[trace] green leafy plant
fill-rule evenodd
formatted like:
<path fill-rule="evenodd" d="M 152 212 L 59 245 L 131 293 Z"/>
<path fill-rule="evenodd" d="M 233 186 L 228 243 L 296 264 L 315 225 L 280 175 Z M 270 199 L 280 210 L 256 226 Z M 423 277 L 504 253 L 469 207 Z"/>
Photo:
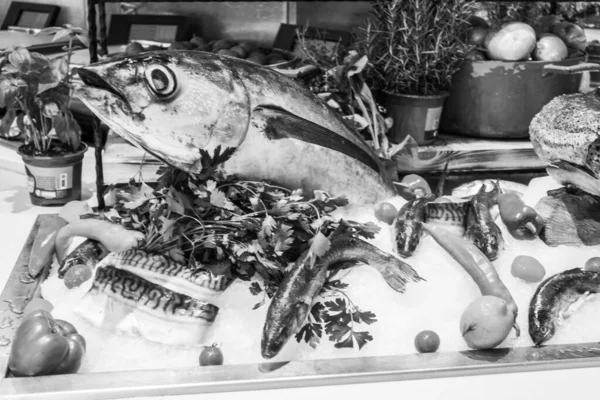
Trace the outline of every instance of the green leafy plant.
<path fill-rule="evenodd" d="M 372 2 L 372 8 L 364 32 L 364 38 L 359 45 L 370 60 L 368 75 L 371 86 L 393 94 L 424 95 L 434 95 L 449 90 L 452 76 L 458 69 L 465 53 L 470 49 L 461 39 L 460 33 L 467 19 L 473 12 L 474 0 L 450 0 L 446 1 L 426 0 L 377 0 Z"/>
<path fill-rule="evenodd" d="M 306 39 L 307 26 L 303 29 L 297 29 L 298 42 L 302 52 L 310 63 L 318 68 L 318 72 L 305 79 L 305 84 L 312 91 L 317 94 L 332 108 L 340 113 L 345 120 L 363 136 L 379 156 L 387 159 L 391 158 L 390 147 L 386 134 L 392 124 L 392 120 L 383 118 L 383 108 L 377 104 L 375 98 L 363 76 L 363 72 L 368 64 L 367 56 L 351 48 L 353 43 L 343 45 L 339 42 L 329 47 L 327 41 L 319 37 Z"/>
<path fill-rule="evenodd" d="M 331 216 L 335 210 L 348 204 L 346 197 L 331 197 L 326 192 L 315 190 L 312 196 L 304 196 L 301 189 L 292 190 L 263 182 L 245 181 L 233 175 L 227 175 L 219 166 L 232 155 L 233 148 L 222 149 L 217 146 L 212 155 L 202 149 L 202 170 L 198 173 L 190 174 L 172 167 L 164 167 L 159 170 L 160 177 L 155 188 L 144 183 L 141 175 L 139 183 L 133 179 L 126 188 L 109 187 L 105 194 L 106 205 L 111 208 L 99 217 L 145 233 L 145 239 L 140 248 L 149 252 L 161 253 L 191 269 L 203 268 L 216 276 L 229 280 L 235 278 L 247 281 L 250 293 L 259 298 L 251 309 L 261 308 L 276 292 L 285 274 L 302 255 L 308 253 L 307 262 L 315 262 L 329 250 L 332 236 L 347 234 L 372 240 L 379 231 L 379 226 L 371 222 L 361 223 Z M 316 348 L 323 331 L 336 348 L 355 347 L 361 348 L 374 338 L 362 328 L 377 321 L 374 313 L 358 308 L 343 290 L 349 286 L 336 277 L 344 265 L 331 271 L 309 318 L 295 339 Z"/>
<path fill-rule="evenodd" d="M 540 17 L 554 13 L 558 16 L 572 22 L 578 17 L 584 16 L 589 13 L 599 14 L 600 10 L 600 2 L 554 2 L 554 10 L 552 2 L 498 2 L 486 1 L 477 3 L 475 13 L 489 21 L 493 26 L 497 26 L 509 21 L 518 21 L 534 25 Z"/>
<path fill-rule="evenodd" d="M 81 146 L 81 129 L 68 108 L 73 94 L 72 73 L 69 68 L 75 39 L 86 46 L 90 43 L 82 29 L 66 25 L 62 27 L 52 27 L 41 30 L 37 35 L 54 35 L 53 41 L 68 38 L 67 54 L 50 59 L 40 53 L 30 52 L 24 47 L 14 47 L 0 54 L 0 108 L 5 109 L 0 125 L 0 136 L 18 136 L 26 141 L 22 151 L 31 155 L 52 156 L 71 153 L 79 150 Z"/>

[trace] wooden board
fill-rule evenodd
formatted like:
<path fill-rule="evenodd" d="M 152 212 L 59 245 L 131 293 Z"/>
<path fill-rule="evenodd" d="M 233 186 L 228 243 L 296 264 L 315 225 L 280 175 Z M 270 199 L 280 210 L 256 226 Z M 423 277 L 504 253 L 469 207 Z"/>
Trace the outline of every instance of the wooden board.
<path fill-rule="evenodd" d="M 27 378 L 14 378 L 8 373 L 7 362 L 10 346 L 5 346 L 1 353 L 0 398 L 47 399 L 110 399 L 139 396 L 153 396 L 257 390 L 394 381 L 535 371 L 556 370 L 590 367 L 600 367 L 600 343 L 583 343 L 540 347 L 501 348 L 483 351 L 468 351 L 351 358 L 280 363 L 247 364 L 205 367 L 127 371 L 118 371 L 84 374 L 73 374 Z M 20 322 L 18 314 L 11 311 L 7 300 L 19 300 L 19 307 L 24 307 L 26 300 L 35 296 L 39 282 L 25 284 L 19 278 L 26 272 L 31 247 L 41 221 L 55 215 L 41 215 L 35 222 L 0 298 L 0 321 L 7 317 L 14 322 L 0 329 L 0 336 L 11 339 Z"/>
<path fill-rule="evenodd" d="M 420 146 L 415 154 L 398 156 L 394 157 L 400 174 L 442 171 L 448 162 L 448 171 L 495 171 L 518 170 L 545 170 L 545 165 L 534 152 L 532 144 L 529 140 L 496 140 L 469 138 L 447 135 L 440 135 L 439 139 L 432 145 Z"/>

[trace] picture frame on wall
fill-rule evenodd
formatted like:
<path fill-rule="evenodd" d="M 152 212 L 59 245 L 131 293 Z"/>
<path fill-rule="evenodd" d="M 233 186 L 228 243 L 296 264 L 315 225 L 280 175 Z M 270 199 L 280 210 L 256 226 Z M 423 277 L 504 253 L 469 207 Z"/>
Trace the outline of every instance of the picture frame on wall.
<path fill-rule="evenodd" d="M 320 45 L 324 45 L 333 50 L 337 44 L 345 45 L 351 41 L 351 33 L 346 31 L 336 30 L 321 28 L 282 23 L 279 28 L 278 32 L 274 41 L 273 47 L 284 50 L 303 56 L 301 48 L 300 49 L 297 31 L 304 31 L 304 39 L 309 41 L 312 40 L 319 42 Z"/>
<path fill-rule="evenodd" d="M 190 36 L 190 23 L 188 17 L 177 15 L 141 15 L 115 14 L 111 16 L 107 40 L 108 45 L 126 44 L 132 41 L 137 41 L 142 40 L 167 43 L 177 42 L 189 40 Z"/>
<path fill-rule="evenodd" d="M 54 5 L 20 2 L 16 1 L 11 3 L 6 15 L 2 23 L 1 30 L 6 30 L 13 27 L 27 29 L 41 29 L 55 25 L 61 7 Z"/>

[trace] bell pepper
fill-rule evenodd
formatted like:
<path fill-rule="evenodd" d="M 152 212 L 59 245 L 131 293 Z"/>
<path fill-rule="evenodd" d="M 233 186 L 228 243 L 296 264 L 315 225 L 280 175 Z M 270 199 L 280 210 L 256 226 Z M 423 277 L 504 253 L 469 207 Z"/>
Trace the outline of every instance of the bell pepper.
<path fill-rule="evenodd" d="M 409 174 L 404 176 L 400 183 L 404 187 L 408 189 L 416 198 L 420 198 L 428 195 L 432 193 L 432 191 L 429 185 L 425 179 L 418 175 L 414 174 Z"/>
<path fill-rule="evenodd" d="M 47 310 L 37 310 L 25 317 L 16 332 L 9 357 L 9 369 L 17 377 L 74 373 L 79 370 L 86 347 L 85 339 L 80 335 L 71 323 L 58 319 L 54 319 Z"/>
<path fill-rule="evenodd" d="M 517 193 L 507 193 L 498 195 L 497 200 L 500 216 L 506 226 L 513 237 L 522 240 L 529 240 L 533 239 L 539 235 L 544 227 L 545 221 L 533 208 L 526 205 Z"/>

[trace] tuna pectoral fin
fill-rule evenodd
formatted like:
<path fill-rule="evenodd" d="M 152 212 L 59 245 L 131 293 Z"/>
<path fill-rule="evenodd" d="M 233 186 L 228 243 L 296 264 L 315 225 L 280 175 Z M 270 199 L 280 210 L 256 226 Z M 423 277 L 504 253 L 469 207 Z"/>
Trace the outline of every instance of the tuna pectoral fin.
<path fill-rule="evenodd" d="M 346 155 L 366 165 L 378 173 L 380 173 L 380 167 L 377 159 L 366 150 L 362 148 L 358 145 L 348 140 L 341 135 L 305 119 L 303 119 L 284 110 L 270 107 L 258 107 L 253 114 L 253 118 L 264 121 L 264 133 L 269 140 L 294 139 L 329 149 Z"/>
<path fill-rule="evenodd" d="M 380 273 L 388 285 L 397 292 L 404 293 L 406 283 L 413 282 L 425 281 L 410 265 L 395 257 L 390 256 L 390 260 L 382 265 L 378 265 L 376 268 Z"/>

